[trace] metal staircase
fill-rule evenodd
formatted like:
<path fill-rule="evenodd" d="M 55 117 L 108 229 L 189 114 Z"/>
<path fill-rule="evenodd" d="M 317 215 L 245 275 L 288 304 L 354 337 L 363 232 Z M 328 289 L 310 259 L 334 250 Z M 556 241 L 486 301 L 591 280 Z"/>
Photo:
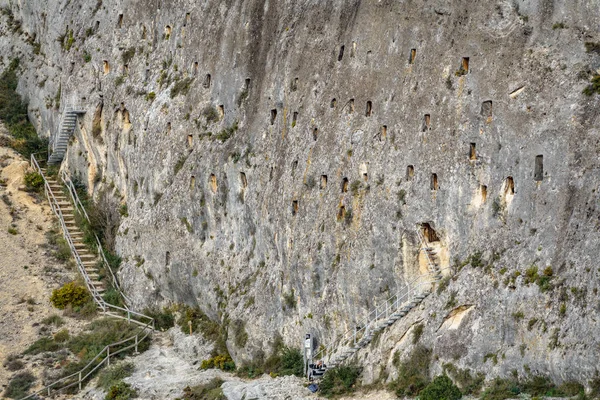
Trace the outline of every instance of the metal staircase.
<path fill-rule="evenodd" d="M 417 277 L 411 281 L 397 294 L 389 298 L 384 304 L 377 306 L 353 329 L 346 331 L 341 338 L 336 340 L 315 354 L 313 360 L 324 361 L 319 368 L 309 368 L 309 374 L 313 377 L 320 377 L 327 371 L 340 365 L 370 343 L 376 334 L 390 326 L 410 312 L 415 307 L 421 303 L 432 291 L 433 285 L 442 278 L 442 271 L 439 265 L 435 249 L 429 245 L 421 231 L 421 226 L 417 224 L 417 233 L 420 243 L 420 251 L 424 252 L 428 266 L 428 273 Z"/>
<path fill-rule="evenodd" d="M 80 107 L 70 104 L 65 106 L 62 112 L 62 117 L 58 133 L 53 143 L 52 152 L 48 160 L 48 165 L 60 164 L 64 157 L 70 139 L 73 134 L 76 127 L 78 116 L 81 114 L 85 114 L 85 110 Z"/>

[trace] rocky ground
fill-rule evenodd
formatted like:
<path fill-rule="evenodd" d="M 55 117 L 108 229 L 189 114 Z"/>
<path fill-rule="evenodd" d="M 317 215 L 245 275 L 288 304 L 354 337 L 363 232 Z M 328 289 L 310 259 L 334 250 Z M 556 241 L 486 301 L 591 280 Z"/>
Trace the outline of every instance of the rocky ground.
<path fill-rule="evenodd" d="M 291 376 L 273 378 L 267 375 L 253 380 L 239 378 L 232 374 L 213 369 L 209 370 L 201 370 L 199 360 L 209 358 L 212 344 L 204 342 L 200 337 L 185 335 L 176 327 L 166 332 L 156 334 L 149 350 L 143 354 L 127 359 L 135 364 L 134 374 L 124 380 L 137 390 L 140 399 L 176 399 L 181 397 L 185 387 L 205 384 L 216 378 L 223 380 L 222 390 L 228 400 L 249 400 L 256 399 L 285 400 L 319 400 L 323 398 L 311 393 L 307 388 L 304 379 Z M 77 395 L 77 399 L 103 400 L 105 395 L 103 391 L 95 388 L 95 382 L 91 382 L 86 389 Z M 367 394 L 357 394 L 351 397 L 344 397 L 343 400 L 365 399 L 390 400 L 396 398 L 389 392 L 375 391 Z"/>

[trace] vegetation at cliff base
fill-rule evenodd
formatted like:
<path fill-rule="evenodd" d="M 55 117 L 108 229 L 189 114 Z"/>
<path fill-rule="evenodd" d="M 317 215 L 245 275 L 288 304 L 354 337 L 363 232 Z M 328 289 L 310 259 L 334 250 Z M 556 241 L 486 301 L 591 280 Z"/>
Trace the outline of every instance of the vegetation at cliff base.
<path fill-rule="evenodd" d="M 18 83 L 18 77 L 17 73 L 19 65 L 19 59 L 13 59 L 9 65 L 0 76 L 0 119 L 6 126 L 9 132 L 12 137 L 9 143 L 5 143 L 27 158 L 33 153 L 41 152 L 47 150 L 48 144 L 47 140 L 41 139 L 37 134 L 34 127 L 29 121 L 27 113 L 27 105 L 22 101 L 21 97 L 16 91 Z"/>

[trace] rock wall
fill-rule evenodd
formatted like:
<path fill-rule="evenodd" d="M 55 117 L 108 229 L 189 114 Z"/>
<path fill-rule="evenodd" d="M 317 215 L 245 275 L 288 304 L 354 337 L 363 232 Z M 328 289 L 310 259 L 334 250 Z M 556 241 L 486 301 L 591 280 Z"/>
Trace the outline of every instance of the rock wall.
<path fill-rule="evenodd" d="M 446 267 L 471 260 L 440 293 L 432 296 L 361 355 L 366 383 L 395 374 L 394 351 L 410 352 L 413 345 L 407 330 L 420 320 L 425 326 L 420 343 L 434 349 L 434 372 L 446 361 L 494 376 L 544 374 L 558 381 L 591 379 L 597 373 L 599 312 L 597 255 L 600 218 L 598 207 L 599 97 L 581 94 L 600 62 L 598 52 L 586 52 L 585 42 L 600 42 L 598 1 L 507 1 L 327 1 L 77 1 L 17 2 L 3 0 L 0 45 L 5 65 L 14 55 L 23 57 L 22 93 L 30 102 L 31 116 L 42 135 L 54 135 L 62 106 L 75 102 L 86 109 L 63 165 L 89 185 L 90 191 L 110 190 L 127 204 L 128 215 L 120 227 L 117 247 L 124 260 L 119 278 L 137 308 L 178 303 L 200 306 L 213 319 L 244 320 L 249 342 L 240 349 L 229 336 L 228 346 L 238 364 L 266 352 L 276 332 L 289 344 L 297 345 L 307 331 L 325 343 L 352 326 L 376 304 L 381 304 L 419 272 L 417 224 L 428 223 L 439 237 Z M 545 269 L 553 288 L 542 292 L 537 284 Z"/>

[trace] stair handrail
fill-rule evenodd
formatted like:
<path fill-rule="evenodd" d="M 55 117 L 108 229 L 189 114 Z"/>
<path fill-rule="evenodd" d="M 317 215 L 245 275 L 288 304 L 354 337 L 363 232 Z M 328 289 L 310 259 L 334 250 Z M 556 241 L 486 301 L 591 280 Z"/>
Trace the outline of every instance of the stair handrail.
<path fill-rule="evenodd" d="M 72 181 L 64 169 L 61 173 L 61 178 L 68 190 L 71 198 L 77 209 L 81 212 L 89 223 L 90 219 L 77 193 L 77 191 Z M 96 234 L 94 232 L 94 237 L 96 241 L 97 249 L 103 262 L 105 269 L 109 271 L 113 285 L 115 288 L 121 295 L 127 303 L 131 304 L 130 300 L 122 291 L 120 285 L 107 260 L 101 242 Z"/>
<path fill-rule="evenodd" d="M 403 307 L 408 302 L 412 302 L 411 292 L 415 297 L 423 286 L 437 283 L 440 279 L 439 274 L 443 271 L 435 263 L 427 250 L 428 244 L 420 230 L 421 225 L 417 224 L 416 232 L 420 242 L 419 251 L 424 250 L 428 266 L 428 274 L 419 276 L 406 284 L 404 291 L 394 295 L 387 300 L 384 304 L 375 307 L 367 316 L 362 319 L 363 323 L 354 324 L 358 326 L 348 330 L 339 339 L 335 339 L 328 345 L 314 355 L 313 359 L 321 359 L 328 355 L 328 360 L 335 359 L 342 348 L 348 343 L 352 343 L 354 347 L 348 346 L 352 353 L 358 350 L 356 347 L 357 338 L 373 329 L 373 324 L 383 319 L 387 319 Z M 428 279 L 423 281 L 424 277 Z M 379 310 L 381 306 L 381 313 Z"/>
<path fill-rule="evenodd" d="M 76 249 L 73 241 L 66 226 L 62 212 L 62 211 L 51 189 L 49 184 L 33 154 L 31 156 L 31 162 L 37 172 L 42 176 L 44 183 L 44 187 L 46 195 L 48 198 L 52 210 L 59 220 L 63 233 L 64 240 L 65 238 L 80 272 L 88 289 L 92 295 L 97 304 L 101 305 L 104 301 L 93 284 L 92 285 L 91 280 L 85 271 L 82 261 Z"/>
<path fill-rule="evenodd" d="M 313 359 L 320 359 L 328 355 L 330 360 L 339 350 L 339 347 L 350 341 L 354 343 L 357 337 L 371 327 L 371 324 L 382 319 L 384 314 L 386 319 L 403 307 L 405 303 L 412 301 L 409 297 L 411 293 L 415 293 L 420 289 L 426 285 L 435 282 L 427 275 L 420 275 L 407 283 L 405 287 L 385 301 L 384 305 L 377 306 L 356 324 L 360 329 L 352 328 L 342 334 L 341 338 L 337 338 L 324 348 L 314 355 Z M 382 310 L 379 312 L 380 306 Z M 392 306 L 389 306 L 390 302 Z"/>
<path fill-rule="evenodd" d="M 137 312 L 107 303 L 100 295 L 93 285 L 85 269 L 72 240 L 65 223 L 62 211 L 40 166 L 33 153 L 31 156 L 31 164 L 38 174 L 42 176 L 44 183 L 44 188 L 52 210 L 59 220 L 66 240 L 74 257 L 79 270 L 84 279 L 86 285 L 92 294 L 93 299 L 102 311 L 102 314 L 129 321 L 127 323 L 133 323 L 141 327 L 136 334 L 130 337 L 106 346 L 85 366 L 80 370 L 72 374 L 62 378 L 23 398 L 20 400 L 32 399 L 43 393 L 47 393 L 49 397 L 54 390 L 58 392 L 77 385 L 81 391 L 82 384 L 87 378 L 104 364 L 110 365 L 110 358 L 122 352 L 134 348 L 137 353 L 139 343 L 145 340 L 155 329 L 155 322 L 153 318 Z M 77 376 L 77 380 L 57 389 L 56 386 L 69 380 Z M 117 346 L 134 341 L 132 343 L 111 353 L 111 347 Z M 106 353 L 106 354 L 96 366 L 92 365 Z M 126 316 L 110 311 L 110 308 L 120 313 L 126 314 Z"/>

